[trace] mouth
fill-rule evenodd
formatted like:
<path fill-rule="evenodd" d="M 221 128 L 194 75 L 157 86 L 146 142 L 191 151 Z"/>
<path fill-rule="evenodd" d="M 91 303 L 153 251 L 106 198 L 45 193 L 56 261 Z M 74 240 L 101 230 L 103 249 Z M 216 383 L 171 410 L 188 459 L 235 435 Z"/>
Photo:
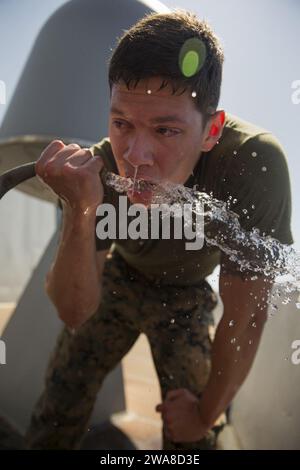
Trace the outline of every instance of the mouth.
<path fill-rule="evenodd" d="M 132 203 L 141 203 L 148 206 L 151 202 L 154 190 L 158 183 L 148 177 L 141 176 L 134 181 L 133 177 L 131 175 L 130 177 L 133 181 L 133 185 L 127 192 L 127 194 L 130 199 Z"/>
<path fill-rule="evenodd" d="M 152 204 L 161 204 L 173 200 L 178 190 L 177 186 L 163 179 L 158 181 L 145 175 L 144 179 L 135 179 L 130 176 L 122 176 L 109 172 L 106 176 L 106 184 L 120 193 L 126 193 L 131 203 L 134 204 L 138 203 L 143 204 L 148 207 Z M 178 197 L 181 196 L 181 192 L 179 192 Z"/>
<path fill-rule="evenodd" d="M 159 182 L 153 178 L 152 178 L 149 176 L 138 175 L 138 177 L 136 177 L 136 185 L 139 184 L 143 184 L 143 182 L 153 184 L 158 184 Z M 127 175 L 126 173 L 126 178 L 129 178 L 133 180 L 134 182 L 134 175 L 129 173 Z"/>
<path fill-rule="evenodd" d="M 137 178 L 134 178 L 134 175 L 127 173 L 126 177 L 132 181 L 132 187 L 127 191 L 131 193 L 135 193 L 139 194 L 144 193 L 147 191 L 152 191 L 159 183 L 158 181 L 148 176 L 139 175 Z"/>

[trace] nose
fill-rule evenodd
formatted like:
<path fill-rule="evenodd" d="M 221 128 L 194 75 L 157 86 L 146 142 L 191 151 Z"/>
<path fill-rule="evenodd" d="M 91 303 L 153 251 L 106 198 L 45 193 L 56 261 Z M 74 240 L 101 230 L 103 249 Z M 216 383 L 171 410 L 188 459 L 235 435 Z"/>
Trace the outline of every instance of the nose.
<path fill-rule="evenodd" d="M 135 167 L 143 165 L 153 166 L 154 161 L 153 156 L 153 149 L 151 148 L 151 144 L 141 137 L 136 137 L 130 141 L 126 150 L 123 155 L 124 159 L 133 166 Z"/>

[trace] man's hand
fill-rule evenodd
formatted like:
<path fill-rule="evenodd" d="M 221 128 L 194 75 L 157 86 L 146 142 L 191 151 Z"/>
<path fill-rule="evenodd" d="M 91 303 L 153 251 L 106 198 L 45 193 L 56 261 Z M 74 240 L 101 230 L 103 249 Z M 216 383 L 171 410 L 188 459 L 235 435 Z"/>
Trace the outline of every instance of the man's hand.
<path fill-rule="evenodd" d="M 156 406 L 156 411 L 161 412 L 167 438 L 174 442 L 193 442 L 202 439 L 208 430 L 209 430 L 202 420 L 199 407 L 199 401 L 197 397 L 188 390 L 183 388 L 170 391 L 167 393 L 165 401 L 163 403 Z"/>
<path fill-rule="evenodd" d="M 83 148 L 76 144 L 65 145 L 61 140 L 54 140 L 46 147 L 39 158 L 36 163 L 36 173 L 60 198 L 64 200 L 68 207 L 72 209 L 78 210 L 86 214 L 96 209 L 98 205 L 102 203 L 103 199 L 103 186 L 99 174 L 103 167 L 103 163 L 100 156 L 93 156 L 89 149 Z"/>

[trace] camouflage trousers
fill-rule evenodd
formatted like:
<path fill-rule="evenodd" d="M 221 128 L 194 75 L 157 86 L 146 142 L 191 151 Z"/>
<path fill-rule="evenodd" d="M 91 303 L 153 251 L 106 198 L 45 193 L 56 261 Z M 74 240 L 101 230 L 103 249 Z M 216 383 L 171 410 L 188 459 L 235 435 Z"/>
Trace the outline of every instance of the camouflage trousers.
<path fill-rule="evenodd" d="M 169 286 L 150 280 L 129 266 L 115 250 L 109 254 L 104 268 L 102 300 L 97 311 L 74 335 L 65 327 L 59 336 L 47 368 L 45 388 L 33 412 L 30 425 L 26 435 L 27 448 L 36 449 L 78 449 L 87 429 L 97 394 L 105 377 L 122 359 L 132 347 L 142 332 L 147 336 L 159 381 L 162 401 L 170 389 L 186 388 L 199 397 L 207 382 L 211 365 L 211 349 L 214 331 L 212 311 L 217 303 L 216 296 L 207 282 L 203 281 L 195 286 Z M 162 449 L 215 449 L 217 436 L 223 425 L 212 428 L 203 439 L 197 442 L 172 443 L 162 430 Z"/>

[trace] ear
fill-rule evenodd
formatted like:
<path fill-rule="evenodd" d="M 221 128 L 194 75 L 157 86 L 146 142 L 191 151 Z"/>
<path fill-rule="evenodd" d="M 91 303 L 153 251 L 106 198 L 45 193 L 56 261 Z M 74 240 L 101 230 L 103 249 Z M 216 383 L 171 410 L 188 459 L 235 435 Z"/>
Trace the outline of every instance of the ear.
<path fill-rule="evenodd" d="M 225 110 L 219 110 L 214 113 L 212 117 L 208 121 L 204 133 L 204 138 L 202 144 L 201 151 L 205 152 L 209 152 L 216 144 L 220 138 L 222 134 L 225 123 Z"/>

